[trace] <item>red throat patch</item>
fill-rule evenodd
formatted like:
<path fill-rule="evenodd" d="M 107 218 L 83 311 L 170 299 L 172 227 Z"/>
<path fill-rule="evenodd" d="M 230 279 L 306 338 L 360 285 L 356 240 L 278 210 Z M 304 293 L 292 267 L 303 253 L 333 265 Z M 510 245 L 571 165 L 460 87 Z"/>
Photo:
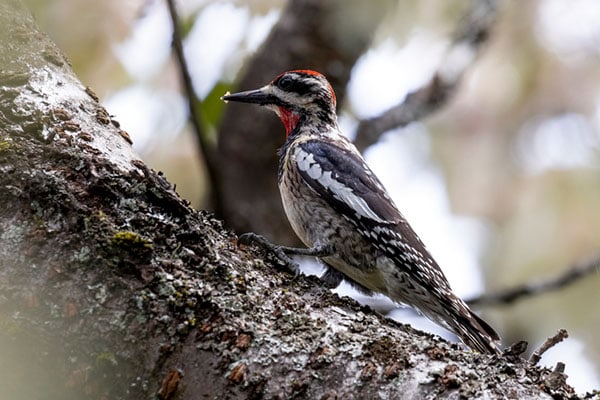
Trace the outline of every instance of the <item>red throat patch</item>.
<path fill-rule="evenodd" d="M 283 107 L 278 107 L 278 113 L 277 113 L 285 127 L 286 131 L 286 138 L 294 130 L 300 119 L 300 115 Z"/>

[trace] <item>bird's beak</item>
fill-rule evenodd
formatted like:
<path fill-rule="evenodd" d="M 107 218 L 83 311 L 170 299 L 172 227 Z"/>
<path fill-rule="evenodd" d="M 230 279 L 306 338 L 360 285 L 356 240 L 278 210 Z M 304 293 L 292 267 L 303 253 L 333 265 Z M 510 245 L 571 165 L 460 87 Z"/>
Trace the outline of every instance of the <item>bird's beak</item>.
<path fill-rule="evenodd" d="M 253 103 L 261 105 L 271 104 L 272 100 L 271 95 L 266 93 L 265 88 L 259 89 L 240 92 L 232 94 L 228 92 L 220 99 L 226 102 L 231 101 L 250 103 Z"/>

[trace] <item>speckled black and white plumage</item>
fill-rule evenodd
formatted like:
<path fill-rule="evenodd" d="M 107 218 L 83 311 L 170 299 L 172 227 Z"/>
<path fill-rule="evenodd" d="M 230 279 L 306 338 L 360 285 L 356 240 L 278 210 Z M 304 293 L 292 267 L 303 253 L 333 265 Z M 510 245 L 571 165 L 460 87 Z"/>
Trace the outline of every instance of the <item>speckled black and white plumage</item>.
<path fill-rule="evenodd" d="M 328 286 L 338 285 L 341 275 L 364 292 L 379 292 L 398 302 L 412 306 L 429 318 L 454 332 L 470 347 L 484 353 L 499 354 L 497 343 L 499 337 L 491 327 L 471 311 L 465 303 L 454 295 L 442 271 L 395 205 L 380 182 L 367 165 L 358 151 L 339 131 L 335 110 L 335 94 L 324 77 L 314 71 L 296 70 L 279 75 L 268 85 L 260 89 L 226 96 L 226 100 L 251 102 L 267 106 L 278 114 L 286 127 L 287 139 L 279 151 L 278 182 L 285 211 L 294 231 L 308 248 L 332 245 L 332 254 L 321 258 L 325 265 L 338 272 L 328 271 L 324 277 Z"/>

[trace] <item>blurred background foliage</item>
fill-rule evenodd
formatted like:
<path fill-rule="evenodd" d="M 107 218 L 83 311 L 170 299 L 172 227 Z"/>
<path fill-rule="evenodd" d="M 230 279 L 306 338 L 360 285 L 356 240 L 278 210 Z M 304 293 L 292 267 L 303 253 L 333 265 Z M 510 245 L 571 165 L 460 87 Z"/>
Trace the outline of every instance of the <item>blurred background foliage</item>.
<path fill-rule="evenodd" d="M 450 271 L 457 253 L 467 252 L 482 273 L 487 292 L 561 273 L 575 263 L 600 251 L 600 4 L 594 0 L 533 0 L 526 2 L 499 2 L 500 13 L 490 41 L 446 106 L 427 119 L 384 134 L 380 142 L 365 151 L 366 157 L 445 269 L 456 287 L 466 276 Z M 181 195 L 200 208 L 208 187 L 204 165 L 189 124 L 177 69 L 170 51 L 171 29 L 164 2 L 157 0 L 105 0 L 97 3 L 84 0 L 25 0 L 40 25 L 68 56 L 81 80 L 97 92 L 106 106 L 132 137 L 136 150 L 151 167 L 164 171 Z M 340 109 L 342 127 L 350 133 L 360 119 L 378 114 L 426 82 L 443 60 L 443 51 L 465 7 L 466 1 L 404 0 L 382 20 L 370 48 L 354 66 L 346 100 Z M 185 47 L 206 131 L 214 137 L 223 108 L 218 96 L 234 86 L 238 75 L 275 23 L 286 2 L 279 0 L 229 1 L 186 0 L 178 3 L 185 34 Z M 567 373 L 579 390 L 599 388 L 600 342 L 600 277 L 598 273 L 565 289 L 520 301 L 509 306 L 487 307 L 483 312 L 508 343 L 525 338 L 534 347 L 559 328 L 566 328 L 573 338 L 551 351 L 547 361 L 567 359 Z M 429 204 L 438 204 L 442 211 L 431 214 Z M 467 231 L 458 228 L 468 220 Z M 467 237 L 456 243 L 454 236 Z"/>

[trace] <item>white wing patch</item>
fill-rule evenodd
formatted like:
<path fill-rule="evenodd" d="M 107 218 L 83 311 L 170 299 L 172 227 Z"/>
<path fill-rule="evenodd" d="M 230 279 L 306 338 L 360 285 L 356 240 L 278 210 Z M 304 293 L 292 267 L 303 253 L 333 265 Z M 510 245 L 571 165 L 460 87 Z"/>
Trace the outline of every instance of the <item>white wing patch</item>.
<path fill-rule="evenodd" d="M 308 175 L 313 179 L 320 181 L 321 180 L 323 176 L 323 172 L 321 166 L 317 163 L 312 163 L 307 171 Z"/>
<path fill-rule="evenodd" d="M 310 154 L 301 150 L 297 149 L 295 153 L 294 154 L 295 159 L 298 164 L 299 169 L 303 171 L 307 171 L 310 168 L 311 164 L 315 163 L 313 154 Z"/>
<path fill-rule="evenodd" d="M 314 155 L 307 152 L 298 146 L 294 152 L 294 158 L 300 170 L 306 172 L 311 179 L 313 179 L 327 189 L 332 192 L 333 196 L 347 205 L 358 215 L 364 218 L 368 218 L 377 222 L 386 222 L 377 215 L 369 206 L 364 199 L 359 196 L 355 195 L 352 189 L 336 179 L 333 175 L 332 171 L 323 171 L 322 167 L 314 159 Z"/>

